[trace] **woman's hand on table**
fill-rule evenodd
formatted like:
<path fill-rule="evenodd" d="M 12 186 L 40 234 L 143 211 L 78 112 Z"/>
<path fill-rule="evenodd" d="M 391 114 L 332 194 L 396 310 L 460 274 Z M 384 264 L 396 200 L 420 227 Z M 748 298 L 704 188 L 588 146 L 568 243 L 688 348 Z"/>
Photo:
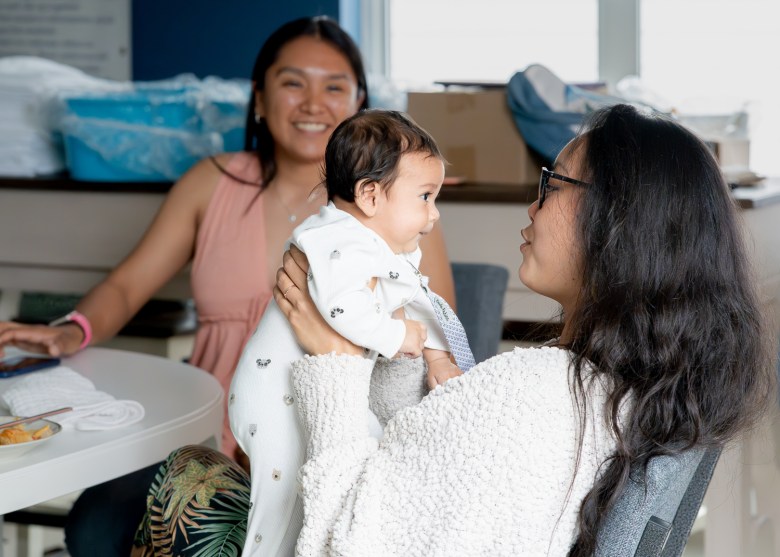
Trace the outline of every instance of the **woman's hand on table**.
<path fill-rule="evenodd" d="M 275 301 L 288 320 L 299 342 L 306 352 L 313 355 L 327 354 L 333 352 L 344 354 L 363 355 L 363 350 L 340 335 L 329 326 L 317 309 L 309 293 L 307 276 L 309 267 L 306 255 L 295 246 L 291 246 L 283 255 L 283 267 L 278 270 L 276 285 L 273 291 Z"/>
<path fill-rule="evenodd" d="M 30 325 L 13 322 L 0 322 L 0 357 L 4 354 L 4 346 L 14 346 L 25 351 L 43 353 L 53 356 L 69 355 L 77 351 L 84 337 L 84 331 L 76 324 L 66 324 L 55 327 L 44 325 Z"/>

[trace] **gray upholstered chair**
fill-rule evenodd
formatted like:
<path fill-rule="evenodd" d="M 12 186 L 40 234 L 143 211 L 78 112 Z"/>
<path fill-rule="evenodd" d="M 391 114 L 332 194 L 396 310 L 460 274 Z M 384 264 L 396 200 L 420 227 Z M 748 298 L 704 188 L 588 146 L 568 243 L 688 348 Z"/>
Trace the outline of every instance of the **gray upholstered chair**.
<path fill-rule="evenodd" d="M 456 293 L 457 313 L 466 331 L 473 354 L 477 363 L 495 355 L 498 350 L 503 328 L 503 304 L 508 282 L 509 273 L 507 269 L 497 265 L 478 263 L 452 263 L 452 268 Z"/>
<path fill-rule="evenodd" d="M 703 449 L 691 449 L 677 456 L 661 456 L 651 460 L 646 474 L 632 472 L 632 480 L 616 505 L 609 514 L 598 535 L 598 549 L 595 557 L 679 557 L 682 553 L 721 452 L 719 448 Z"/>

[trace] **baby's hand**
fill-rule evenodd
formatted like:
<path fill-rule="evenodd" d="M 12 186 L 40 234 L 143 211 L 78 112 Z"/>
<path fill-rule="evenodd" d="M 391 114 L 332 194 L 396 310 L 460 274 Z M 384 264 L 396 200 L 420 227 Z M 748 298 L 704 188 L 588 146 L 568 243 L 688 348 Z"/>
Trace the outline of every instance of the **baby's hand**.
<path fill-rule="evenodd" d="M 427 381 L 429 389 L 434 389 L 437 385 L 441 385 L 451 378 L 459 376 L 463 373 L 448 357 L 440 357 L 428 363 L 428 368 Z"/>
<path fill-rule="evenodd" d="M 427 330 L 424 324 L 413 320 L 403 320 L 406 328 L 406 332 L 405 337 L 397 355 L 405 355 L 411 357 L 419 357 L 422 353 L 424 343 L 427 338 Z"/>

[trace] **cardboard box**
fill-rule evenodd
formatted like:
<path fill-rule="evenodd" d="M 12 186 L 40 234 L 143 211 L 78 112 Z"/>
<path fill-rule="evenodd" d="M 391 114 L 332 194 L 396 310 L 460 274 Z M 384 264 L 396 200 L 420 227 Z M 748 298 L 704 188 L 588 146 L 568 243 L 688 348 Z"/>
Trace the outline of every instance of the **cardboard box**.
<path fill-rule="evenodd" d="M 446 170 L 447 176 L 464 176 L 469 182 L 511 185 L 525 185 L 538 183 L 541 160 L 531 153 L 518 130 L 507 105 L 505 89 L 483 89 L 437 92 L 409 92 L 407 113 L 434 137 L 448 163 Z"/>

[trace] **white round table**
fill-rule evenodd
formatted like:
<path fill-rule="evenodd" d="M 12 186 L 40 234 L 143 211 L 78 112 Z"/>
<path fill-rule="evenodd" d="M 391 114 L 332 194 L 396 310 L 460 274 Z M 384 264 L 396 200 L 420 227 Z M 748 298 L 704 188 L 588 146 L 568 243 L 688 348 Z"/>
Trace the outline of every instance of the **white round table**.
<path fill-rule="evenodd" d="M 62 361 L 64 365 L 80 373 L 92 381 L 98 390 L 106 392 L 118 399 L 129 399 L 139 401 L 145 408 L 145 418 L 135 425 L 107 431 L 77 431 L 66 429 L 44 444 L 14 458 L 0 459 L 0 515 L 37 504 L 135 471 L 162 460 L 174 449 L 189 444 L 206 444 L 218 449 L 221 438 L 223 418 L 223 390 L 216 379 L 201 369 L 173 360 L 131 352 L 101 348 L 90 348 Z M 0 380 L 0 392 L 8 388 L 17 378 Z"/>

